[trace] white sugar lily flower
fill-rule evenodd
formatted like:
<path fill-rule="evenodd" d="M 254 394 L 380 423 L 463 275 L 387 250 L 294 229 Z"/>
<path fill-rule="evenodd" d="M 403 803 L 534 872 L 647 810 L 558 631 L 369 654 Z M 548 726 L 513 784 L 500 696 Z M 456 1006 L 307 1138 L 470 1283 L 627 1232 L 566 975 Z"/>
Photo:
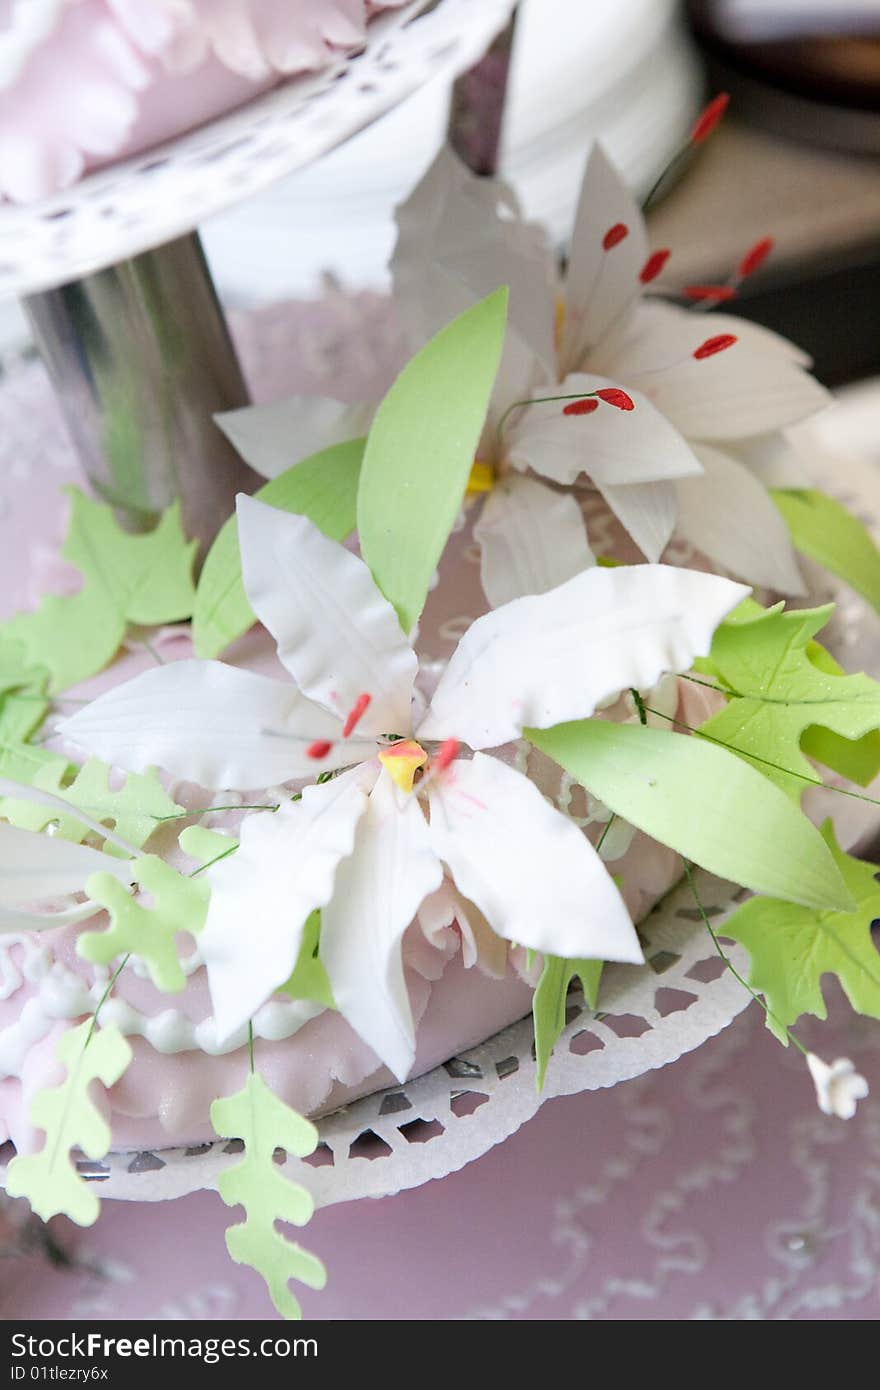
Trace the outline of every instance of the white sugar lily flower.
<path fill-rule="evenodd" d="M 855 1113 L 858 1101 L 867 1097 L 869 1089 L 866 1079 L 856 1072 L 853 1062 L 846 1058 L 838 1058 L 829 1065 L 813 1053 L 808 1053 L 806 1059 L 815 1086 L 818 1105 L 823 1113 L 845 1119 L 851 1119 Z"/>
<path fill-rule="evenodd" d="M 522 221 L 513 192 L 496 181 L 475 178 L 450 152 L 443 150 L 398 214 L 399 236 L 392 264 L 396 300 L 414 347 L 419 346 L 453 316 L 504 282 L 510 286 L 510 325 L 502 364 L 472 480 L 473 490 L 487 492 L 475 530 L 486 596 L 494 607 L 522 594 L 546 592 L 594 563 L 576 498 L 548 488 L 533 475 L 567 487 L 586 474 L 647 558 L 658 560 L 674 531 L 742 579 L 793 595 L 805 592 L 786 526 L 765 488 L 797 484 L 782 431 L 826 405 L 828 395 L 805 370 L 807 359 L 779 336 L 731 315 L 704 315 L 643 297 L 669 253 L 649 253 L 644 219 L 632 196 L 598 145 L 589 156 L 563 281 L 541 230 Z M 375 406 L 299 397 L 279 404 L 228 413 L 217 418 L 233 443 L 257 471 L 270 478 L 316 450 L 366 432 Z M 513 405 L 536 398 L 541 402 L 516 411 Z"/>
<path fill-rule="evenodd" d="M 220 1040 L 234 1032 L 290 977 L 310 912 L 322 910 L 320 951 L 339 1010 L 398 1077 L 407 1075 L 416 1043 L 400 952 L 404 931 L 447 874 L 498 936 L 543 953 L 640 962 L 638 939 L 617 888 L 583 832 L 547 802 L 527 777 L 482 751 L 515 741 L 527 726 L 545 727 L 587 716 L 623 688 L 651 688 L 665 671 L 684 671 L 709 648 L 715 627 L 748 591 L 720 577 L 657 565 L 587 570 L 548 594 L 517 600 L 475 621 L 454 653 L 426 710 L 416 688 L 418 659 L 364 562 L 324 536 L 311 522 L 242 496 L 238 508 L 243 575 L 250 604 L 273 637 L 294 685 L 212 661 L 185 660 L 158 667 L 105 694 L 64 722 L 60 731 L 88 752 L 131 771 L 155 765 L 208 788 L 253 788 L 345 769 L 272 812 L 250 813 L 243 822 L 239 850 L 209 871 L 213 893 L 201 939 Z"/>

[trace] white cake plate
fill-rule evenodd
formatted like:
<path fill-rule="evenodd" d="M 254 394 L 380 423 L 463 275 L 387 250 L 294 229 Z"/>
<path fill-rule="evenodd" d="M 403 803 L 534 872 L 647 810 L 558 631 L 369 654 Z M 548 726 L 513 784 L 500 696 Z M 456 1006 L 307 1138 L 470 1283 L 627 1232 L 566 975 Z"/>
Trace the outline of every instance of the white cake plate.
<path fill-rule="evenodd" d="M 411 0 L 403 8 L 378 16 L 370 25 L 365 49 L 318 74 L 289 80 L 234 111 L 142 154 L 87 176 L 66 192 L 26 207 L 0 203 L 0 297 L 30 295 L 89 274 L 191 231 L 204 219 L 320 158 L 435 78 L 453 79 L 475 64 L 515 10 L 516 0 Z"/>

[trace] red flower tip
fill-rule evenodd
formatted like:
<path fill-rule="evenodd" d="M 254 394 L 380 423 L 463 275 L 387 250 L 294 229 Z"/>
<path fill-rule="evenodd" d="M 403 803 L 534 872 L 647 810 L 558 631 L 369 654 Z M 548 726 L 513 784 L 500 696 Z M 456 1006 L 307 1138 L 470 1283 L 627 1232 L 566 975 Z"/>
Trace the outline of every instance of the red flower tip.
<path fill-rule="evenodd" d="M 744 255 L 737 269 L 737 277 L 743 279 L 755 273 L 768 257 L 773 249 L 775 243 L 773 237 L 767 236 L 755 243 Z"/>
<path fill-rule="evenodd" d="M 604 250 L 608 251 L 612 249 L 625 239 L 629 233 L 629 229 L 627 225 L 623 223 L 617 223 L 610 227 L 606 232 L 603 238 L 602 245 Z"/>
<path fill-rule="evenodd" d="M 698 145 L 707 139 L 714 131 L 724 116 L 730 100 L 729 93 L 722 92 L 710 101 L 698 116 L 692 127 L 689 137 L 689 144 Z"/>
<path fill-rule="evenodd" d="M 580 416 L 590 414 L 599 408 L 599 402 L 595 397 L 591 397 L 573 401 L 566 405 L 563 410 L 563 414 L 569 416 Z"/>
<path fill-rule="evenodd" d="M 604 402 L 622 411 L 631 411 L 635 408 L 633 400 L 626 392 L 618 388 L 604 388 L 597 391 L 596 395 Z"/>
<path fill-rule="evenodd" d="M 439 773 L 445 770 L 456 757 L 460 746 L 458 738 L 449 737 L 441 745 L 433 761 L 431 769 L 433 773 Z"/>
<path fill-rule="evenodd" d="M 325 758 L 330 751 L 332 746 L 331 742 L 324 740 L 318 740 L 309 745 L 306 751 L 308 757 L 317 760 Z"/>
<path fill-rule="evenodd" d="M 738 340 L 734 334 L 720 334 L 705 340 L 692 354 L 695 360 L 702 360 L 712 356 L 733 346 Z"/>
<path fill-rule="evenodd" d="M 737 292 L 735 287 L 728 285 L 693 285 L 684 288 L 682 292 L 683 296 L 694 301 L 701 301 L 714 300 L 719 302 L 728 301 L 736 297 Z"/>
<path fill-rule="evenodd" d="M 642 284 L 650 283 L 661 273 L 669 259 L 671 253 L 670 249 L 662 248 L 652 253 L 645 263 L 638 278 Z"/>
<path fill-rule="evenodd" d="M 346 718 L 343 728 L 343 737 L 348 738 L 362 717 L 371 702 L 371 696 L 366 693 L 362 693 L 358 697 L 354 705 Z"/>

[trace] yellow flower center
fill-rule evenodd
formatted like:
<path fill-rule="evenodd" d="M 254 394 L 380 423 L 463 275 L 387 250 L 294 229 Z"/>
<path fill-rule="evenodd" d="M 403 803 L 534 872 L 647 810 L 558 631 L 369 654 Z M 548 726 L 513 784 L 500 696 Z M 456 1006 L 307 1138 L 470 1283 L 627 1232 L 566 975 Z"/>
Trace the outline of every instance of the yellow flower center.
<path fill-rule="evenodd" d="M 418 742 L 412 739 L 397 742 L 379 754 L 379 760 L 397 786 L 406 793 L 412 792 L 416 772 L 428 762 L 428 755 Z"/>
<path fill-rule="evenodd" d="M 495 481 L 495 472 L 491 464 L 477 459 L 472 466 L 467 485 L 466 495 L 474 495 L 491 491 Z"/>

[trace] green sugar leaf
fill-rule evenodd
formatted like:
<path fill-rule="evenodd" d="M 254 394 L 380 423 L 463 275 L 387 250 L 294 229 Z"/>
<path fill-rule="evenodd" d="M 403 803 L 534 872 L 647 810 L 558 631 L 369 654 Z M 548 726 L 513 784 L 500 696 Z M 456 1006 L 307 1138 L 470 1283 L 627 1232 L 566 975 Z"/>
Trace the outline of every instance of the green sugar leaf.
<path fill-rule="evenodd" d="M 326 1273 L 322 1262 L 280 1233 L 275 1222 L 304 1226 L 313 1215 L 314 1203 L 307 1189 L 285 1177 L 273 1160 L 277 1147 L 302 1158 L 312 1153 L 318 1142 L 317 1128 L 280 1100 L 258 1074 L 251 1073 L 243 1089 L 232 1097 L 213 1101 L 210 1120 L 219 1138 L 242 1140 L 245 1147 L 242 1161 L 221 1174 L 217 1187 L 225 1205 L 245 1208 L 246 1220 L 227 1229 L 226 1242 L 231 1259 L 256 1270 L 265 1281 L 276 1310 L 285 1318 L 300 1319 L 302 1309 L 288 1286 L 292 1278 L 316 1290 L 325 1287 Z"/>
<path fill-rule="evenodd" d="M 97 760 L 90 760 L 78 769 L 72 783 L 64 785 L 69 768 L 64 759 L 56 759 L 38 768 L 28 780 L 34 787 L 60 797 L 78 809 L 113 829 L 129 844 L 139 849 L 144 845 L 163 817 L 175 815 L 183 810 L 166 793 L 154 768 L 143 774 L 128 774 L 118 788 L 110 789 L 111 768 Z M 39 832 L 54 821 L 58 837 L 79 843 L 91 835 L 91 830 L 73 814 L 67 817 L 53 809 L 33 803 L 4 798 L 0 802 L 0 814 L 19 827 Z M 121 850 L 110 842 L 100 846 L 109 854 L 122 854 Z"/>
<path fill-rule="evenodd" d="M 181 992 L 187 982 L 176 950 L 176 938 L 181 931 L 196 936 L 204 924 L 210 893 L 208 882 L 198 877 L 184 876 L 156 855 L 145 855 L 131 862 L 131 880 L 152 897 L 152 905 L 144 908 L 113 875 L 102 872 L 92 875 L 85 884 L 88 896 L 107 910 L 111 918 L 109 928 L 82 933 L 77 940 L 77 953 L 93 963 L 107 965 L 118 957 L 131 953 L 143 960 L 156 987 L 166 993 Z"/>
<path fill-rule="evenodd" d="M 863 524 L 840 503 L 820 490 L 771 490 L 771 496 L 786 522 L 796 548 L 840 578 L 880 611 L 880 551 Z"/>
<path fill-rule="evenodd" d="M 537 1089 L 542 1091 L 551 1054 L 565 1025 L 566 1002 L 570 983 L 575 976 L 580 980 L 585 999 L 591 1008 L 595 1008 L 603 965 L 603 961 L 574 959 L 568 960 L 546 954 L 541 975 L 534 993 L 532 1006 L 537 1070 Z"/>
<path fill-rule="evenodd" d="M 28 742 L 30 737 L 42 722 L 49 705 L 38 693 L 25 695 L 12 693 L 0 698 L 0 777 L 29 784 L 46 768 L 57 767 L 61 774 L 68 767 L 66 760 L 42 747 Z"/>
<path fill-rule="evenodd" d="M 83 574 L 83 586 L 74 596 L 45 596 L 36 612 L 19 614 L 4 625 L 3 638 L 23 644 L 28 662 L 47 668 L 52 691 L 67 689 L 104 668 L 113 659 L 129 624 L 154 625 L 186 619 L 191 615 L 195 596 L 192 574 L 197 542 L 187 542 L 182 528 L 179 502 L 165 512 L 154 530 L 146 534 L 132 535 L 121 528 L 111 509 L 70 487 L 72 510 L 62 555 Z"/>
<path fill-rule="evenodd" d="M 616 813 L 656 840 L 722 878 L 782 899 L 821 909 L 852 910 L 852 902 L 837 865 L 818 831 L 791 800 L 748 762 L 707 740 L 654 728 L 592 719 L 559 725 L 550 730 L 526 730 L 526 737 Z"/>
<path fill-rule="evenodd" d="M 816 773 L 801 748 L 809 731 L 808 745 L 832 767 L 841 762 L 840 749 L 821 734 L 822 729 L 850 742 L 853 768 L 870 776 L 877 750 L 877 731 L 880 727 L 880 684 L 865 675 L 845 675 L 812 639 L 828 620 L 834 607 L 830 605 L 819 609 L 788 611 L 773 608 L 747 623 L 723 624 L 716 630 L 709 659 L 712 668 L 731 693 L 726 707 L 702 725 L 699 733 L 754 761 L 754 766 L 797 802 Z"/>
<path fill-rule="evenodd" d="M 330 1009 L 337 1009 L 327 973 L 318 955 L 321 919 L 320 910 L 315 910 L 309 916 L 304 927 L 300 950 L 295 967 L 289 979 L 280 989 L 294 999 L 311 1001 Z"/>
<path fill-rule="evenodd" d="M 41 1152 L 14 1157 L 9 1166 L 6 1187 L 10 1196 L 27 1198 L 34 1212 L 45 1221 L 62 1213 L 81 1226 L 89 1226 L 96 1220 L 100 1210 L 95 1184 L 86 1181 L 78 1174 L 70 1153 L 78 1148 L 93 1160 L 102 1159 L 110 1149 L 111 1130 L 90 1095 L 90 1086 L 98 1081 L 107 1089 L 121 1078 L 132 1057 L 130 1046 L 114 1024 L 96 1030 L 92 1018 L 62 1033 L 55 1052 L 68 1074 L 61 1086 L 38 1093 L 31 1107 L 32 1124 L 46 1134 Z"/>
<path fill-rule="evenodd" d="M 404 633 L 409 633 L 420 616 L 435 569 L 459 511 L 484 425 L 504 341 L 508 293 L 502 288 L 468 310 L 435 336 L 405 367 L 379 407 L 367 442 L 357 500 L 357 523 L 362 553 L 381 591 L 396 609 Z"/>
<path fill-rule="evenodd" d="M 358 481 L 365 445 L 365 440 L 355 440 L 336 445 L 298 463 L 257 490 L 255 497 L 281 510 L 306 516 L 329 538 L 342 542 L 354 529 Z M 254 624 L 255 618 L 244 591 L 236 519 L 233 515 L 221 528 L 207 556 L 200 576 L 193 616 L 193 637 L 196 654 L 200 657 L 215 657 Z"/>
<path fill-rule="evenodd" d="M 767 1025 L 785 1043 L 785 1029 L 807 1012 L 823 1020 L 827 1015 L 822 990 L 822 977 L 827 973 L 837 976 L 855 1011 L 872 1018 L 880 1018 L 880 956 L 871 938 L 871 922 L 880 916 L 880 888 L 876 880 L 877 866 L 865 863 L 843 852 L 837 844 L 832 823 L 827 820 L 821 832 L 854 901 L 854 910 L 846 912 L 810 910 L 785 902 L 762 897 L 750 899 L 723 923 L 723 934 L 741 943 L 751 956 L 750 985 L 764 996 L 769 1010 Z"/>

